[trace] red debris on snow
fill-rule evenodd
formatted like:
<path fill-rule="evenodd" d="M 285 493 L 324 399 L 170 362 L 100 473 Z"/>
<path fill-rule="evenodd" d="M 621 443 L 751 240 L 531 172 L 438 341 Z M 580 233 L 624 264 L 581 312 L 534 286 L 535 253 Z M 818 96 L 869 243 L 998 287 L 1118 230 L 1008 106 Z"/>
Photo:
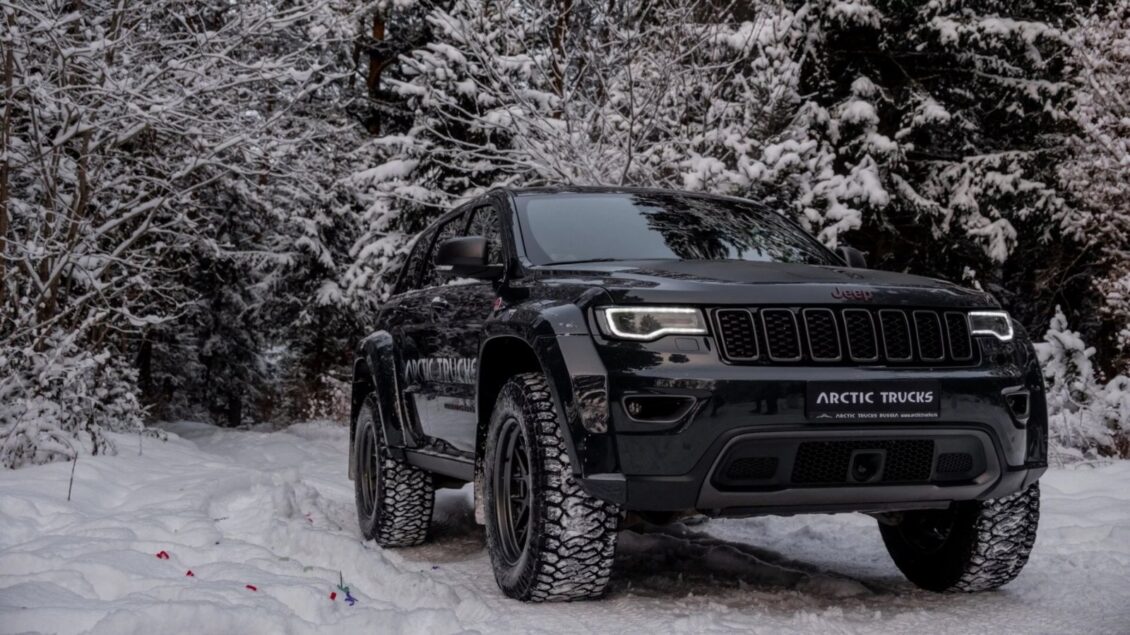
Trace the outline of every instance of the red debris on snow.
<path fill-rule="evenodd" d="M 192 570 L 188 570 L 185 575 L 187 576 L 185 577 L 195 577 L 195 575 Z"/>
<path fill-rule="evenodd" d="M 253 585 L 248 584 L 244 587 L 252 591 L 257 591 L 257 587 Z"/>
<path fill-rule="evenodd" d="M 336 600 L 336 596 L 337 596 L 336 592 L 331 592 L 329 595 L 329 599 L 332 601 Z"/>
<path fill-rule="evenodd" d="M 166 560 L 171 559 L 169 555 L 166 551 L 162 550 L 155 554 L 158 559 L 162 559 Z"/>

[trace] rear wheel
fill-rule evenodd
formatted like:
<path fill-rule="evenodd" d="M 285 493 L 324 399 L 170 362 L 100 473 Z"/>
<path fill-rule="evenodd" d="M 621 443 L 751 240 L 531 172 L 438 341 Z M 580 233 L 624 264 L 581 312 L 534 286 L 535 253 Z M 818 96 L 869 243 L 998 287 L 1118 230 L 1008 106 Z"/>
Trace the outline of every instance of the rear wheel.
<path fill-rule="evenodd" d="M 893 522 L 880 522 L 880 529 L 885 544 L 895 563 L 911 582 L 927 590 L 943 592 L 978 592 L 997 588 L 1016 578 L 1027 561 L 1035 540 L 1039 516 L 1039 485 L 1035 483 L 1024 490 L 1003 498 L 985 501 L 967 501 L 955 503 L 947 510 L 923 510 L 904 512 Z"/>
<path fill-rule="evenodd" d="M 573 475 L 561 427 L 562 421 L 543 376 L 534 372 L 513 377 L 501 388 L 490 423 L 484 458 L 484 476 L 487 543 L 497 583 L 508 596 L 528 602 L 590 599 L 603 595 L 609 583 L 616 543 L 617 507 L 587 494 Z"/>
<path fill-rule="evenodd" d="M 380 424 L 376 421 L 372 401 L 367 399 L 358 416 L 354 444 L 357 471 L 354 483 L 356 504 L 361 532 L 366 539 L 373 539 L 381 547 L 401 547 L 418 545 L 424 542 L 430 525 L 434 496 L 430 474 L 391 455 L 385 443 Z"/>

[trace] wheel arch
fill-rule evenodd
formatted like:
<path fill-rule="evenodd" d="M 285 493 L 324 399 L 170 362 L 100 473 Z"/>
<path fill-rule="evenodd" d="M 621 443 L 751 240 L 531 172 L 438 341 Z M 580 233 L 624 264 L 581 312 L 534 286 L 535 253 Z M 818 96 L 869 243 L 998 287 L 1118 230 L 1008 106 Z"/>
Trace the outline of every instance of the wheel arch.
<path fill-rule="evenodd" d="M 350 439 L 352 439 L 356 430 L 356 423 L 362 406 L 366 397 L 374 391 L 375 384 L 367 359 L 362 356 L 354 360 L 351 395 L 350 430 Z"/>
<path fill-rule="evenodd" d="M 370 335 L 361 342 L 354 364 L 351 394 L 351 409 L 349 433 L 350 447 L 349 476 L 355 478 L 356 468 L 353 446 L 358 416 L 367 399 L 372 398 L 375 417 L 380 425 L 388 447 L 393 450 L 405 447 L 405 437 L 402 418 L 404 412 L 399 401 L 401 383 L 397 367 L 393 338 L 388 332 L 381 330 Z"/>
<path fill-rule="evenodd" d="M 484 340 L 480 350 L 476 390 L 476 421 L 475 454 L 476 473 L 480 470 L 487 432 L 496 397 L 503 386 L 510 377 L 523 372 L 537 372 L 546 374 L 546 370 L 534 349 L 525 339 L 516 335 L 495 335 Z"/>

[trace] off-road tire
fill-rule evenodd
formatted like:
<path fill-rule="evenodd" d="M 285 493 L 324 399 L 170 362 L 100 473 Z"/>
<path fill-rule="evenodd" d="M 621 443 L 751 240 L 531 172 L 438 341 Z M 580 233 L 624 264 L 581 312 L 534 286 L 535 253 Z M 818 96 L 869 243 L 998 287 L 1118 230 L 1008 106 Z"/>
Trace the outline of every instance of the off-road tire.
<path fill-rule="evenodd" d="M 998 588 L 1016 578 L 1027 561 L 1035 540 L 1039 516 L 1039 484 L 1035 483 L 1020 492 L 995 500 L 958 502 L 946 510 L 925 510 L 904 512 L 897 523 L 879 523 L 882 537 L 895 563 L 911 582 L 924 589 L 940 592 L 979 592 Z"/>
<path fill-rule="evenodd" d="M 512 377 L 499 392 L 488 430 L 483 461 L 487 544 L 498 585 L 508 597 L 531 602 L 584 600 L 601 597 L 609 585 L 616 546 L 619 511 L 617 506 L 588 495 L 573 474 L 562 430 L 564 422 L 544 377 L 536 372 Z M 500 513 L 498 506 L 500 499 L 495 477 L 506 469 L 499 460 L 506 450 L 499 445 L 504 432 L 507 439 L 519 432 L 522 436 L 529 464 L 524 492 L 528 492 L 527 537 L 514 558 L 507 558 Z"/>
<path fill-rule="evenodd" d="M 374 416 L 375 408 L 370 399 L 366 400 L 358 416 L 353 449 L 356 461 L 355 498 L 361 532 L 366 539 L 372 539 L 382 547 L 403 547 L 419 545 L 425 541 L 431 521 L 434 498 L 434 490 L 430 474 L 391 455 L 388 450 L 381 427 Z"/>

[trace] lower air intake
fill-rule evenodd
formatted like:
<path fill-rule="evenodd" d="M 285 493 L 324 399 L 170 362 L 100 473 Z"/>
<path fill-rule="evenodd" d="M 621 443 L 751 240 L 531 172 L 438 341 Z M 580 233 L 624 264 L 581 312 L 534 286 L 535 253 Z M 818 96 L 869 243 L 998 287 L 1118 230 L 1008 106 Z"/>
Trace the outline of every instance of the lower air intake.
<path fill-rule="evenodd" d="M 885 460 L 882 473 L 876 481 L 880 483 L 905 483 L 928 482 L 932 473 L 934 450 L 934 440 L 907 440 L 825 441 L 804 442 L 799 445 L 792 472 L 793 484 L 816 485 L 833 485 L 850 483 L 849 472 L 853 453 L 860 450 L 885 451 Z"/>

